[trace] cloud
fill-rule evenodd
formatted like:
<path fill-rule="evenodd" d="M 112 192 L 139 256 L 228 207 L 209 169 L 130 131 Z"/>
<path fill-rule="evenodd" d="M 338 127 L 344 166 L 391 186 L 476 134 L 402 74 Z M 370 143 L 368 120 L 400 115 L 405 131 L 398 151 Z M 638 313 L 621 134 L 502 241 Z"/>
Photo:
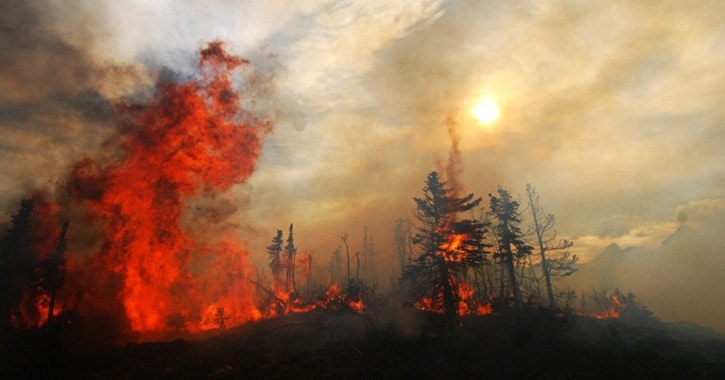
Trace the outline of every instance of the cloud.
<path fill-rule="evenodd" d="M 619 237 L 630 232 L 634 226 L 636 227 L 642 224 L 643 220 L 642 218 L 636 215 L 613 215 L 613 216 L 603 221 L 602 221 L 600 229 L 598 231 L 598 235 L 601 237 Z"/>
<path fill-rule="evenodd" d="M 691 226 L 717 242 L 721 244 L 725 244 L 725 237 L 722 236 L 722 226 L 725 225 L 725 199 L 721 198 L 708 198 L 688 202 L 676 207 L 677 222 Z"/>
<path fill-rule="evenodd" d="M 689 221 L 696 224 L 710 223 L 720 218 L 725 212 L 725 199 L 703 199 L 699 200 L 691 201 L 685 204 L 679 205 L 676 210 L 678 217 L 678 221 L 684 223 Z"/>
<path fill-rule="evenodd" d="M 721 227 L 725 221 L 725 200 L 718 198 L 714 199 L 701 199 L 687 202 L 676 207 L 668 220 L 646 220 L 638 215 L 615 215 L 602 221 L 596 234 L 590 234 L 573 237 L 575 244 L 571 251 L 582 257 L 584 262 L 588 261 L 594 258 L 608 246 L 613 243 L 623 247 L 637 247 L 650 250 L 657 249 L 664 240 L 684 225 L 689 226 L 706 240 L 715 245 L 721 245 L 725 243 L 721 233 Z"/>

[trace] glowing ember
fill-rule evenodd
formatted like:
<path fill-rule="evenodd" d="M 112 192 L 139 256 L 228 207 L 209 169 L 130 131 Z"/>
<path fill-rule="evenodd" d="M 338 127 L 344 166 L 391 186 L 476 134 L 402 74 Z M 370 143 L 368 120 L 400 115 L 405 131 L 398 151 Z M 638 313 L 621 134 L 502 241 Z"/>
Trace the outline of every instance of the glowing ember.
<path fill-rule="evenodd" d="M 415 308 L 422 311 L 431 311 L 439 313 L 443 313 L 444 312 L 442 308 L 438 308 L 434 307 L 433 303 L 433 299 L 429 297 L 424 297 L 418 301 L 415 302 L 414 305 Z"/>

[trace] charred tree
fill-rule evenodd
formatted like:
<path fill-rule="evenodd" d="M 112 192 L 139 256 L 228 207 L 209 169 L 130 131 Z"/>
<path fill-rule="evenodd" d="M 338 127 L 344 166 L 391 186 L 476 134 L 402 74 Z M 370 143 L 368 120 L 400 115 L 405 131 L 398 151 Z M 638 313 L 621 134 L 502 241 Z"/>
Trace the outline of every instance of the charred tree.
<path fill-rule="evenodd" d="M 366 280 L 367 280 L 369 286 L 375 286 L 377 283 L 377 275 L 375 265 L 375 247 L 372 235 L 369 235 L 369 242 L 367 245 L 367 259 L 368 267 Z"/>
<path fill-rule="evenodd" d="M 306 296 L 310 298 L 311 290 L 312 271 L 313 267 L 313 260 L 312 255 L 308 253 L 307 258 L 307 279 Z"/>
<path fill-rule="evenodd" d="M 358 280 L 363 279 L 366 283 L 369 278 L 369 266 L 368 259 L 369 261 L 368 252 L 368 230 L 367 226 L 364 226 L 363 230 L 362 249 L 360 253 L 362 257 L 362 277 L 358 276 Z"/>
<path fill-rule="evenodd" d="M 225 314 L 225 312 L 224 307 L 217 307 L 214 316 L 214 322 L 218 327 L 221 331 L 226 329 L 226 321 L 228 318 Z"/>
<path fill-rule="evenodd" d="M 348 235 L 346 232 L 341 238 L 346 249 L 347 274 L 346 281 L 348 287 L 349 287 L 351 280 L 351 269 L 349 244 L 347 243 Z"/>
<path fill-rule="evenodd" d="M 283 230 L 278 229 L 276 234 L 274 238 L 272 238 L 272 244 L 266 247 L 267 252 L 269 256 L 270 261 L 269 265 L 272 272 L 274 282 L 275 286 L 280 283 L 281 279 L 280 277 L 281 273 L 282 266 L 282 258 L 281 256 L 283 248 L 282 246 L 283 242 Z"/>
<path fill-rule="evenodd" d="M 489 259 L 487 250 L 491 248 L 491 244 L 484 244 L 480 247 L 484 260 L 482 264 L 472 268 L 473 279 L 476 289 L 476 291 L 480 299 L 485 299 L 490 300 L 494 293 L 495 285 L 495 278 L 497 273 L 497 269 Z M 490 216 L 486 207 L 479 207 L 477 219 L 488 231 L 491 224 Z"/>
<path fill-rule="evenodd" d="M 410 221 L 404 218 L 400 218 L 395 221 L 394 232 L 393 230 L 395 251 L 397 255 L 401 273 L 402 273 L 405 267 L 411 263 L 412 259 L 411 235 L 410 228 Z"/>
<path fill-rule="evenodd" d="M 363 242 L 361 256 L 362 254 L 362 275 L 361 280 L 369 286 L 375 283 L 377 279 L 375 271 L 374 259 L 375 255 L 375 249 L 372 234 L 369 233 L 367 225 L 366 227 L 365 225 L 363 235 Z"/>
<path fill-rule="evenodd" d="M 458 318 L 458 277 L 469 268 L 480 264 L 485 260 L 482 248 L 485 229 L 481 222 L 474 220 L 457 220 L 458 213 L 469 211 L 481 203 L 481 198 L 474 198 L 473 193 L 463 197 L 456 197 L 446 183 L 439 178 L 438 173 L 434 171 L 427 175 L 422 198 L 414 198 L 416 205 L 415 213 L 418 224 L 412 241 L 418 249 L 416 257 L 406 266 L 401 281 L 410 285 L 414 298 L 430 297 L 434 304 L 441 305 L 450 327 L 454 325 Z"/>
<path fill-rule="evenodd" d="M 489 194 L 490 200 L 490 211 L 494 219 L 493 228 L 497 241 L 497 248 L 494 258 L 498 260 L 506 269 L 508 277 L 508 284 L 514 297 L 514 302 L 519 307 L 523 302 L 522 296 L 516 276 L 515 268 L 516 262 L 523 259 L 531 254 L 533 248 L 524 241 L 524 234 L 519 226 L 521 222 L 521 218 L 519 210 L 519 203 L 511 198 L 510 194 L 500 186 L 498 189 L 498 197 Z"/>
<path fill-rule="evenodd" d="M 531 184 L 527 184 L 526 190 L 529 203 L 529 209 L 532 215 L 532 219 L 536 241 L 538 245 L 541 262 L 542 273 L 544 278 L 550 308 L 556 308 L 557 305 L 552 282 L 553 277 L 564 277 L 572 274 L 577 270 L 573 267 L 579 258 L 575 255 L 570 255 L 568 251 L 557 255 L 550 255 L 551 252 L 564 250 L 572 246 L 572 242 L 565 240 L 556 242 L 555 217 L 551 214 L 546 214 L 541 204 L 539 196 Z"/>
<path fill-rule="evenodd" d="M 53 250 L 49 256 L 41 262 L 41 276 L 39 286 L 49 296 L 48 317 L 49 322 L 53 317 L 56 299 L 56 292 L 64 287 L 65 281 L 65 251 L 67 247 L 67 233 L 69 226 L 69 221 L 66 221 L 63 225 L 61 230 L 53 245 Z"/>
<path fill-rule="evenodd" d="M 330 265 L 330 275 L 332 282 L 336 282 L 340 283 L 342 282 L 341 275 L 341 268 L 342 264 L 341 259 L 341 246 L 337 246 L 333 251 L 331 256 Z"/>
<path fill-rule="evenodd" d="M 33 199 L 23 199 L 17 214 L 13 215 L 11 221 L 12 225 L 0 242 L 0 332 L 5 334 L 11 327 L 12 317 L 17 311 L 23 293 L 31 280 L 28 269 L 32 263 L 32 258 L 28 251 L 28 242 L 31 217 L 35 206 Z"/>
<path fill-rule="evenodd" d="M 356 260 L 356 269 L 355 273 L 356 273 L 355 277 L 355 281 L 359 283 L 360 281 L 360 257 L 361 256 L 360 252 L 356 252 L 354 255 L 354 256 Z"/>
<path fill-rule="evenodd" d="M 289 232 L 287 240 L 285 247 L 284 246 L 287 262 L 287 268 L 286 289 L 288 292 L 291 291 L 296 293 L 295 278 L 295 260 L 297 249 L 294 243 L 293 224 L 291 223 L 289 227 Z"/>

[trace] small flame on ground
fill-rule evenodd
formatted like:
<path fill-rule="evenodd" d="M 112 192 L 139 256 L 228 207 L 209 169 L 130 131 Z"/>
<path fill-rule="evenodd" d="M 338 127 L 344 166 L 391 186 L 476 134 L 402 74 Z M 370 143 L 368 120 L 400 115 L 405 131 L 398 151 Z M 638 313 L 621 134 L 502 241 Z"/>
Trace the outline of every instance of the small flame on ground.
<path fill-rule="evenodd" d="M 290 292 L 279 291 L 275 293 L 274 297 L 276 301 L 265 310 L 264 317 L 275 317 L 292 313 L 303 313 L 318 309 L 331 310 L 342 310 L 349 309 L 361 315 L 365 310 L 366 305 L 362 297 L 349 297 L 343 293 L 338 283 L 332 282 L 325 291 L 322 298 L 319 300 L 307 303 L 296 297 L 290 301 L 292 297 Z"/>
<path fill-rule="evenodd" d="M 493 313 L 493 309 L 490 302 L 480 302 L 475 296 L 475 289 L 466 283 L 461 281 L 456 288 L 457 297 L 458 297 L 457 311 L 459 316 L 470 315 L 488 315 Z M 423 311 L 428 311 L 440 314 L 444 314 L 445 312 L 442 302 L 435 302 L 433 298 L 429 297 L 424 297 L 415 302 L 413 306 L 417 309 Z"/>
<path fill-rule="evenodd" d="M 610 304 L 608 308 L 599 312 L 595 313 L 579 312 L 576 314 L 583 316 L 595 318 L 601 320 L 612 319 L 616 319 L 620 318 L 622 311 L 628 307 L 628 305 L 620 300 L 619 296 L 615 294 L 611 294 L 608 298 Z"/>

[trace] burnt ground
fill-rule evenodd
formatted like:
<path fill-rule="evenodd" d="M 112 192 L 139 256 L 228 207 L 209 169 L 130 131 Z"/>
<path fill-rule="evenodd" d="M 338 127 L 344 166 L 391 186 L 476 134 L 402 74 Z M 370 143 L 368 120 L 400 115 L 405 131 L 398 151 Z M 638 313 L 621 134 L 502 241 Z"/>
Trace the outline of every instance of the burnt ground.
<path fill-rule="evenodd" d="M 256 322 L 222 332 L 167 341 L 98 346 L 79 343 L 71 336 L 36 332 L 17 337 L 3 348 L 0 378 L 180 379 L 230 378 L 301 379 L 410 378 L 414 379 L 523 378 L 561 379 L 662 378 L 666 379 L 725 378 L 725 338 L 707 329 L 685 324 L 667 324 L 654 321 L 601 320 L 528 307 L 483 317 L 465 317 L 455 329 L 444 329 L 440 316 L 408 309 L 359 315 L 349 311 L 317 311 Z"/>

